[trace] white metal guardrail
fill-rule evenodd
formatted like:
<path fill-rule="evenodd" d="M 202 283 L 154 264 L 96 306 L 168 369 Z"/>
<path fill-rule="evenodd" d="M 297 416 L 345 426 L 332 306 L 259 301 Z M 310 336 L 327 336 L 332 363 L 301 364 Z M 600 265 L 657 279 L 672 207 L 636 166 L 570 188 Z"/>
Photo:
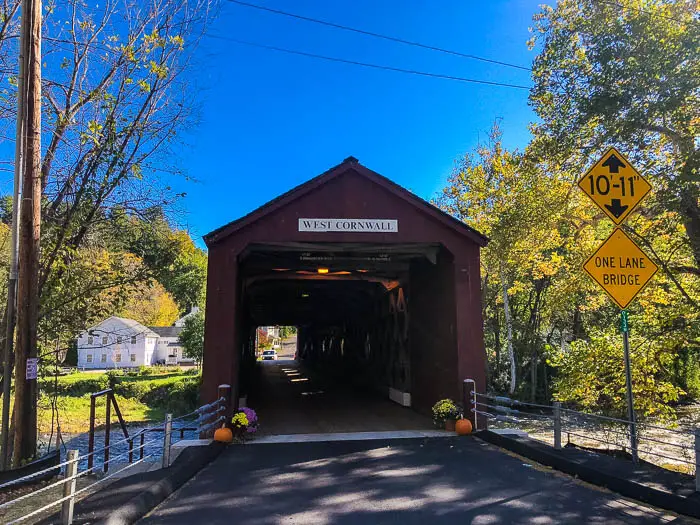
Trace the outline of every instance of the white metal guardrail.
<path fill-rule="evenodd" d="M 74 504 L 79 495 L 86 493 L 98 485 L 152 458 L 158 457 L 157 451 L 144 455 L 144 450 L 150 445 L 162 444 L 162 468 L 168 468 L 170 464 L 170 454 L 173 432 L 189 430 L 196 431 L 201 434 L 206 434 L 226 421 L 226 413 L 228 404 L 227 395 L 221 395 L 227 385 L 219 386 L 220 397 L 216 401 L 198 408 L 193 412 L 174 418 L 167 413 L 163 426 L 150 427 L 140 430 L 137 434 L 109 444 L 102 448 L 80 456 L 78 450 L 68 450 L 65 462 L 0 485 L 0 489 L 9 487 L 22 481 L 34 479 L 41 475 L 59 468 L 63 470 L 63 478 L 4 503 L 0 504 L 0 513 L 4 513 L 11 507 L 59 486 L 63 486 L 63 496 L 10 521 L 2 521 L 7 525 L 22 523 L 61 504 L 61 525 L 69 525 L 73 523 Z M 108 456 L 103 463 L 106 474 L 108 464 L 120 459 L 129 461 L 125 466 L 78 489 L 77 479 L 96 473 L 99 467 L 90 462 L 84 470 L 79 469 L 80 460 L 87 460 L 100 453 Z M 129 444 L 129 450 L 111 457 L 108 454 L 110 449 L 125 444 Z M 146 439 L 157 432 L 163 432 L 163 438 Z M 138 453 L 140 459 L 133 461 L 134 450 Z M 139 446 L 134 446 L 134 442 L 138 437 L 140 441 Z"/>
<path fill-rule="evenodd" d="M 641 456 L 653 463 L 664 465 L 666 461 L 687 466 L 687 471 L 695 474 L 695 490 L 700 493 L 700 428 L 670 428 L 637 420 L 635 427 L 631 426 L 629 420 L 573 410 L 565 407 L 559 402 L 548 405 L 524 402 L 503 396 L 491 395 L 477 392 L 474 380 L 468 379 L 464 381 L 466 409 L 475 416 L 481 416 L 490 421 L 511 424 L 517 427 L 529 427 L 545 433 L 551 432 L 553 445 L 557 449 L 562 448 L 562 434 L 566 435 L 569 442 L 581 442 L 590 441 L 604 444 L 629 452 L 635 462 Z M 632 428 L 635 428 L 635 436 L 631 436 Z"/>

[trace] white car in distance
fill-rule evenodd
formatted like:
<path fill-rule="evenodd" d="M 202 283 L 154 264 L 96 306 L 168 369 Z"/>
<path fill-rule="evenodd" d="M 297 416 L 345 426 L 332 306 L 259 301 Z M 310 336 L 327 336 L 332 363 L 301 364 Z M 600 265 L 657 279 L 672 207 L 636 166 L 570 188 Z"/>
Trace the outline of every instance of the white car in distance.
<path fill-rule="evenodd" d="M 278 359 L 277 352 L 274 350 L 264 350 L 262 354 L 262 360 L 276 360 Z"/>

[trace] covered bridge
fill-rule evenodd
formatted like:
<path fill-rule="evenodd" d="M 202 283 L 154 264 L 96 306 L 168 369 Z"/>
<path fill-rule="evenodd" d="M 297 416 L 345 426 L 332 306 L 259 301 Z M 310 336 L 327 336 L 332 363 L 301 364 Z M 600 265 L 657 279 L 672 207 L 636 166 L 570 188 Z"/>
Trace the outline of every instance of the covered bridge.
<path fill-rule="evenodd" d="M 485 366 L 480 287 L 480 250 L 488 241 L 483 235 L 350 157 L 339 165 L 280 196 L 247 215 L 204 236 L 209 250 L 202 402 L 215 400 L 219 383 L 231 384 L 234 402 L 246 394 L 255 378 L 255 333 L 258 326 L 293 325 L 298 327 L 298 358 L 335 377 L 353 380 L 419 412 L 427 412 L 440 397 L 461 398 L 463 378 L 475 378 L 480 392 L 485 388 Z"/>

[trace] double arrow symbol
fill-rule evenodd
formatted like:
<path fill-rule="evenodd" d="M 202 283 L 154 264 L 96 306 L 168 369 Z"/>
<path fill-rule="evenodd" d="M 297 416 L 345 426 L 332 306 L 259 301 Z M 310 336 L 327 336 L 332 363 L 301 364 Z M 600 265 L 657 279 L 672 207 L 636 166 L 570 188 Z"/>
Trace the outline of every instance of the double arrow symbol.
<path fill-rule="evenodd" d="M 608 158 L 602 165 L 603 167 L 607 167 L 610 173 L 619 173 L 619 168 L 625 168 L 626 164 L 619 159 L 615 154 L 611 154 Z M 620 199 L 611 199 L 611 204 L 605 204 L 605 208 L 613 214 L 617 219 L 628 209 L 628 205 L 622 205 Z"/>

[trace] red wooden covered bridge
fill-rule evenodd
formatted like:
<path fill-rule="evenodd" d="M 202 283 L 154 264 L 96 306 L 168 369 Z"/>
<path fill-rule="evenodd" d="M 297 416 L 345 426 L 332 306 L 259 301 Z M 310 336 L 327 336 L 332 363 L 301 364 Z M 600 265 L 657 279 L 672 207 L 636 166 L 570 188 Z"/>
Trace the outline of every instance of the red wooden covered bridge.
<path fill-rule="evenodd" d="M 448 397 L 460 400 L 463 378 L 475 378 L 480 392 L 485 388 L 485 363 L 480 282 L 480 250 L 488 241 L 483 235 L 351 158 L 271 201 L 251 213 L 204 236 L 209 250 L 202 402 L 215 400 L 219 383 L 231 384 L 234 404 L 254 380 L 256 327 L 267 325 L 293 325 L 298 327 L 298 359 L 316 364 L 340 377 L 355 377 L 402 404 L 426 413 L 437 399 Z"/>

